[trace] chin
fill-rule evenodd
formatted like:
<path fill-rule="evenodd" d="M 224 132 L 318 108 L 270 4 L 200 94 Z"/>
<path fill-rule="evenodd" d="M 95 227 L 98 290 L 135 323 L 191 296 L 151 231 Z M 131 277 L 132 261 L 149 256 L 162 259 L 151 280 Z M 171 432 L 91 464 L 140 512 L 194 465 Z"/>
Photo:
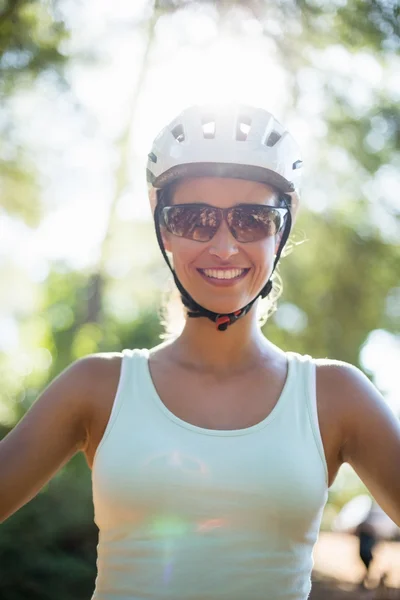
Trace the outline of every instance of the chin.
<path fill-rule="evenodd" d="M 222 295 L 218 298 L 214 297 L 206 296 L 189 292 L 196 302 L 205 308 L 209 310 L 218 314 L 227 314 L 232 313 L 241 309 L 248 304 L 251 300 L 251 298 L 247 298 L 239 297 L 234 298 L 225 296 L 224 298 Z"/>
<path fill-rule="evenodd" d="M 258 292 L 254 287 L 254 283 L 250 286 L 243 285 L 243 281 L 232 285 L 222 286 L 199 282 L 193 282 L 191 278 L 182 277 L 180 280 L 183 286 L 194 300 L 206 309 L 218 314 L 230 314 L 241 309 L 254 299 Z"/>

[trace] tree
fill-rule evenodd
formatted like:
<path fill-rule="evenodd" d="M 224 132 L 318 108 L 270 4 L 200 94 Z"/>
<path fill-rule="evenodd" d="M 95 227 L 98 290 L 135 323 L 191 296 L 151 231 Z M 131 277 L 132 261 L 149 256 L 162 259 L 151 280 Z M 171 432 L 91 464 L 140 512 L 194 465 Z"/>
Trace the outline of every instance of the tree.
<path fill-rule="evenodd" d="M 0 9 L 0 99 L 0 140 L 1 169 L 0 167 L 1 208 L 8 214 L 17 216 L 30 225 L 36 225 L 43 214 L 43 207 L 40 195 L 40 186 L 33 160 L 28 151 L 21 142 L 12 110 L 12 100 L 31 88 L 40 77 L 51 75 L 57 79 L 58 84 L 66 88 L 67 84 L 63 76 L 63 67 L 69 58 L 59 49 L 69 35 L 62 20 L 58 19 L 49 2 L 42 2 L 38 0 L 7 0 Z"/>

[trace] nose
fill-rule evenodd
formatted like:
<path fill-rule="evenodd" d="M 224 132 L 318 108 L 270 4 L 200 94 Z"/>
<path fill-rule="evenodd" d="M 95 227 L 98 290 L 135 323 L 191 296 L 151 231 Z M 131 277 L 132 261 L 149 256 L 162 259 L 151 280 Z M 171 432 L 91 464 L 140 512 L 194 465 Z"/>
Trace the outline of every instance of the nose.
<path fill-rule="evenodd" d="M 212 238 L 209 250 L 209 253 L 214 256 L 218 256 L 222 260 L 228 260 L 232 256 L 239 252 L 238 243 L 230 231 L 224 219 L 221 224 L 213 238 Z"/>

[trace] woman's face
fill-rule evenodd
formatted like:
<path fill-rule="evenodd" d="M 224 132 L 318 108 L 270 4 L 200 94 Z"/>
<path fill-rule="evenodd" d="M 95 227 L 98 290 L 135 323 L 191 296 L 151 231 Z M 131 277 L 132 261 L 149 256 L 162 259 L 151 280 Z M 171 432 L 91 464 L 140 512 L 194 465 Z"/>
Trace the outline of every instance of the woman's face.
<path fill-rule="evenodd" d="M 174 268 L 179 280 L 194 300 L 206 308 L 217 313 L 230 313 L 243 307 L 257 296 L 269 278 L 272 271 L 275 255 L 279 245 L 281 234 L 254 242 L 240 243 L 232 235 L 224 219 L 214 236 L 209 242 L 200 242 L 175 236 L 163 230 L 163 239 L 166 250 L 172 253 Z M 278 195 L 272 187 L 266 184 L 246 180 L 211 177 L 184 179 L 176 185 L 172 204 L 205 203 L 216 207 L 227 208 L 240 204 L 261 204 L 278 206 Z M 232 275 L 240 273 L 231 269 L 246 269 L 239 277 L 218 279 L 214 275 Z"/>

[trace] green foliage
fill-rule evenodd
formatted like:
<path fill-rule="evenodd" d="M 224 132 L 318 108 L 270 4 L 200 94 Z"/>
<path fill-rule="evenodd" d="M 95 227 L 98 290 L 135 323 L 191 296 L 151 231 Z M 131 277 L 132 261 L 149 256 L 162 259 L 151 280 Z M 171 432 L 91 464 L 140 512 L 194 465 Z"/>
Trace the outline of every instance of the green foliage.
<path fill-rule="evenodd" d="M 12 158 L 4 159 L 1 164 L 0 173 L 0 181 L 3 191 L 1 198 L 1 208 L 9 214 L 12 215 L 22 216 L 26 224 L 30 226 L 37 226 L 43 213 L 43 208 L 41 204 L 39 196 L 40 188 L 36 180 L 36 174 L 33 166 L 29 163 L 29 159 L 26 153 L 21 148 L 17 148 L 13 154 Z M 3 139 L 1 143 L 5 146 L 7 142 Z"/>
<path fill-rule="evenodd" d="M 7 94 L 12 92 L 17 82 L 17 76 L 25 75 L 24 82 L 31 81 L 46 69 L 60 67 L 66 62 L 66 56 L 58 50 L 61 42 L 68 38 L 69 34 L 65 28 L 64 22 L 56 19 L 50 3 L 38 0 L 8 0 L 5 7 L 0 13 L 0 67 L 2 91 Z"/>
<path fill-rule="evenodd" d="M 155 344 L 162 329 L 159 322 L 157 305 L 149 306 L 146 311 L 143 307 L 139 314 L 134 319 L 119 321 L 118 316 L 108 311 L 104 305 L 104 297 L 101 295 L 99 311 L 95 312 L 96 317 L 101 316 L 101 322 L 93 321 L 91 317 L 91 309 L 93 298 L 93 275 L 82 272 L 72 272 L 59 265 L 57 269 L 51 271 L 47 280 L 46 293 L 43 303 L 43 316 L 50 322 L 52 330 L 50 347 L 53 355 L 53 362 L 48 376 L 50 380 L 75 360 L 88 354 L 104 351 L 117 351 L 126 347 L 147 347 Z"/>
<path fill-rule="evenodd" d="M 108 314 L 101 305 L 102 322 L 98 323 L 90 320 L 90 308 L 92 297 L 92 275 L 82 272 L 65 271 L 63 265 L 58 265 L 49 274 L 37 314 L 31 315 L 20 322 L 21 333 L 27 355 L 25 364 L 22 355 L 0 352 L 0 374 L 2 382 L 0 393 L 0 422 L 9 427 L 19 421 L 43 388 L 74 361 L 86 355 L 101 352 L 119 351 L 124 348 L 151 347 L 159 343 L 162 330 L 159 317 L 159 308 L 155 302 L 140 310 L 135 318 L 121 321 L 114 313 Z M 34 355 L 44 348 L 50 357 L 45 371 L 41 360 L 34 360 Z"/>
<path fill-rule="evenodd" d="M 80 461 L 82 457 L 75 457 L 71 462 L 71 467 L 58 476 L 35 498 L 2 524 L 0 539 L 0 598 L 7 600 L 53 600 L 55 596 L 60 600 L 89 600 L 94 586 L 97 536 L 97 529 L 93 522 L 93 506 L 91 500 L 90 482 L 88 477 L 77 477 L 76 463 Z"/>
<path fill-rule="evenodd" d="M 386 301 L 389 294 L 398 284 L 398 266 L 400 262 L 400 247 L 385 243 L 374 230 L 367 236 L 362 236 L 352 227 L 346 225 L 340 212 L 321 215 L 303 212 L 299 225 L 306 229 L 308 241 L 294 249 L 293 253 L 283 259 L 280 270 L 284 288 L 280 303 L 288 302 L 298 307 L 307 317 L 307 325 L 298 332 L 287 329 L 274 318 L 263 326 L 267 336 L 279 346 L 317 357 L 335 358 L 359 365 L 359 351 L 372 329 L 387 326 Z"/>
<path fill-rule="evenodd" d="M 341 42 L 347 47 L 356 50 L 367 48 L 381 51 L 396 52 L 400 47 L 400 34 L 399 26 L 400 6 L 397 0 L 350 0 L 337 10 L 334 30 L 339 33 Z"/>
<path fill-rule="evenodd" d="M 389 164 L 400 150 L 400 113 L 397 104 L 384 98 L 380 100 L 361 116 L 351 107 L 345 99 L 336 95 L 335 102 L 327 112 L 327 118 L 330 123 L 330 135 L 331 143 L 335 145 L 344 145 L 349 153 L 357 158 L 359 163 L 368 173 L 373 174 L 384 164 Z M 368 145 L 368 137 L 370 133 L 378 136 L 379 150 Z"/>
<path fill-rule="evenodd" d="M 39 180 L 32 157 L 21 144 L 16 129 L 16 124 L 10 106 L 11 100 L 32 87 L 39 76 L 49 71 L 58 81 L 58 86 L 66 88 L 66 82 L 62 74 L 67 57 L 60 49 L 61 44 L 70 36 L 63 21 L 56 18 L 50 3 L 38 0 L 8 0 L 0 4 L 0 99 L 0 185 L 1 193 L 0 208 L 8 214 L 20 218 L 30 226 L 37 226 L 43 215 L 43 210 Z"/>

